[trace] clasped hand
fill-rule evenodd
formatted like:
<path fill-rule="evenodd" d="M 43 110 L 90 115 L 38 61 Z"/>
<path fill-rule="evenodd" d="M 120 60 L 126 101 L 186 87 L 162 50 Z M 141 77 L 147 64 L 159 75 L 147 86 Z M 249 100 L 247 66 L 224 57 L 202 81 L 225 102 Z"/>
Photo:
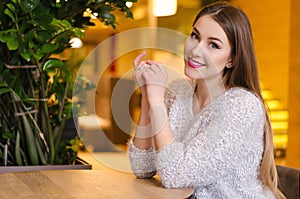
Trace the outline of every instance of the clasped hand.
<path fill-rule="evenodd" d="M 138 55 L 134 61 L 134 65 L 135 71 L 133 75 L 133 77 L 135 80 L 138 86 L 140 87 L 142 94 L 146 94 L 150 106 L 152 105 L 159 104 L 163 103 L 165 90 L 168 78 L 168 76 L 165 70 L 163 65 L 161 63 L 150 60 L 144 61 L 142 61 L 142 58 L 147 54 L 144 52 L 139 55 Z"/>

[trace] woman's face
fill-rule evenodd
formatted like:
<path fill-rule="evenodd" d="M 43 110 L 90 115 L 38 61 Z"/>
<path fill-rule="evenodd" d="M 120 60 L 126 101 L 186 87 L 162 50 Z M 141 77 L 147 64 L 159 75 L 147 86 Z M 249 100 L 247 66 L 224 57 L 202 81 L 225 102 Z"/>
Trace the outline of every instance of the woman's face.
<path fill-rule="evenodd" d="M 195 80 L 200 79 L 207 79 L 213 77 L 217 75 L 221 75 L 225 67 L 232 67 L 230 54 L 231 48 L 229 41 L 226 34 L 220 25 L 213 19 L 207 15 L 199 18 L 195 24 L 191 33 L 185 44 L 184 50 L 185 70 L 185 74 L 190 78 Z"/>

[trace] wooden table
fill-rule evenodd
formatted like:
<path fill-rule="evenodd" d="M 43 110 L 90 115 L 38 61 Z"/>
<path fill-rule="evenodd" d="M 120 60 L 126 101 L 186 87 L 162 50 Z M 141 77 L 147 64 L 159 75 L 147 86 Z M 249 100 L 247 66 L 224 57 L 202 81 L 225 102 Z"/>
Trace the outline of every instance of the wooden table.
<path fill-rule="evenodd" d="M 14 173 L 8 173 L 0 174 L 0 199 L 37 198 L 68 198 L 111 199 L 181 199 L 186 198 L 193 193 L 192 189 L 164 189 L 157 178 L 149 179 L 138 179 L 132 174 L 108 169 L 104 170 L 67 170 L 41 171 Z"/>

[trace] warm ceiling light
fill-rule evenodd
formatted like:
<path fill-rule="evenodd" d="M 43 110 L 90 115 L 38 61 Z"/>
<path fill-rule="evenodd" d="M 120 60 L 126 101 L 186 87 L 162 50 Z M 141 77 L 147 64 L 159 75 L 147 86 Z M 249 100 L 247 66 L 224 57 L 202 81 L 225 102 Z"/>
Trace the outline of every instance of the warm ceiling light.
<path fill-rule="evenodd" d="M 177 0 L 153 0 L 153 12 L 154 16 L 160 17 L 161 16 L 168 16 L 176 14 L 177 8 Z"/>
<path fill-rule="evenodd" d="M 283 121 L 287 121 L 289 116 L 289 115 L 288 111 L 270 111 L 270 117 L 272 121 L 281 121 L 279 120 Z"/>
<path fill-rule="evenodd" d="M 289 125 L 287 121 L 278 121 L 280 122 L 275 121 L 277 122 L 272 122 L 272 126 L 273 130 L 276 130 L 274 131 L 279 130 L 287 130 Z"/>
<path fill-rule="evenodd" d="M 133 4 L 132 2 L 126 2 L 126 6 L 129 8 L 131 8 Z"/>
<path fill-rule="evenodd" d="M 82 40 L 76 37 L 73 38 L 69 41 L 71 42 L 69 42 L 72 48 L 81 48 L 83 46 L 83 42 L 81 41 Z"/>

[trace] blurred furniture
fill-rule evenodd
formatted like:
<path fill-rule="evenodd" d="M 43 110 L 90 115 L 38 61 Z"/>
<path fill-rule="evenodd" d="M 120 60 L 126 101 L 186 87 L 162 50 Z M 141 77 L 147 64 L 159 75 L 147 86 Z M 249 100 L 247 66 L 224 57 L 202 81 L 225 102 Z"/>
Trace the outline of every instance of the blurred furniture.
<path fill-rule="evenodd" d="M 115 146 L 108 138 L 106 134 L 110 131 L 111 127 L 111 122 L 109 119 L 105 119 L 98 116 L 94 114 L 95 115 L 81 116 L 78 118 L 79 134 L 79 135 L 86 149 L 91 152 L 107 152 L 118 151 L 118 150 Z"/>
<path fill-rule="evenodd" d="M 276 165 L 278 166 L 276 166 L 279 178 L 278 188 L 279 186 L 279 188 L 284 194 L 287 198 L 288 199 L 299 199 L 300 197 L 300 189 L 299 185 L 300 181 L 300 170 L 295 168 L 291 168 L 291 167 Z"/>
<path fill-rule="evenodd" d="M 50 198 L 70 198 L 77 199 L 82 198 L 97 199 L 101 198 L 110 199 L 115 199 L 119 198 L 126 199 L 138 198 L 145 199 L 180 199 L 185 198 L 190 195 L 194 191 L 191 189 L 166 189 L 162 187 L 158 179 L 137 179 L 133 174 L 115 171 L 115 170 L 108 169 L 106 170 L 91 170 L 39 171 L 32 172 L 10 173 L 0 174 L 0 199 L 15 199 L 28 198 L 37 199 L 41 198 L 45 199 Z"/>
<path fill-rule="evenodd" d="M 130 137 L 133 125 L 132 114 L 133 116 L 133 110 L 136 105 L 133 98 L 135 91 L 135 84 L 134 80 L 130 79 L 113 77 L 110 80 L 110 84 L 111 96 L 110 100 L 111 116 L 111 132 L 108 136 L 111 141 L 115 144 L 121 144 L 125 145 Z"/>
<path fill-rule="evenodd" d="M 131 79 L 112 77 L 110 77 L 102 80 L 101 92 L 102 96 L 98 98 L 96 104 L 97 114 L 79 117 L 79 133 L 86 148 L 90 151 L 99 152 L 103 152 L 122 151 L 126 148 L 128 140 L 130 137 L 134 122 L 132 118 L 136 108 L 140 106 L 139 96 L 135 91 L 135 81 Z M 101 115 L 103 115 L 103 117 L 98 116 L 99 110 Z"/>

